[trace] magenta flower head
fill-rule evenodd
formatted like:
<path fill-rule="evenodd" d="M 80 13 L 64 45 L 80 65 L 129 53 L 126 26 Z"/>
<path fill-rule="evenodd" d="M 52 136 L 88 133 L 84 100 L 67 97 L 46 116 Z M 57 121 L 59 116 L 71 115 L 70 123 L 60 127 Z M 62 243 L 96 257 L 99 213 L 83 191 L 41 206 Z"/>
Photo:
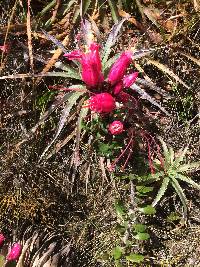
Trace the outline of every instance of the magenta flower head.
<path fill-rule="evenodd" d="M 118 135 L 122 133 L 124 129 L 124 126 L 122 122 L 120 121 L 113 121 L 109 126 L 109 130 L 112 135 Z"/>
<path fill-rule="evenodd" d="M 93 87 L 97 86 L 104 81 L 104 78 L 102 73 L 102 69 L 100 56 L 99 51 L 99 45 L 95 43 L 92 43 L 89 48 L 89 52 L 87 53 L 83 53 L 83 52 L 79 50 L 75 50 L 69 53 L 63 55 L 66 57 L 70 60 L 78 60 L 81 64 L 81 69 L 82 67 L 81 73 L 83 81 L 88 85 L 88 86 Z"/>
<path fill-rule="evenodd" d="M 129 51 L 125 51 L 127 52 L 123 52 L 121 55 L 113 65 L 110 70 L 109 74 L 108 75 L 108 81 L 113 85 L 120 81 L 123 77 L 132 60 L 132 53 Z"/>
<path fill-rule="evenodd" d="M 8 260 L 6 261 L 11 261 L 18 260 L 19 257 L 21 253 L 22 248 L 20 244 L 19 243 L 15 243 L 11 248 L 11 249 L 6 258 Z"/>
<path fill-rule="evenodd" d="M 5 239 L 7 239 L 5 237 L 1 232 L 0 235 L 0 248 L 3 244 Z"/>
<path fill-rule="evenodd" d="M 96 94 L 96 95 L 91 97 L 89 101 L 89 106 L 91 110 L 96 112 L 99 113 L 108 113 L 112 112 L 115 108 L 116 106 L 115 99 L 108 93 L 99 93 L 101 94 Z"/>
<path fill-rule="evenodd" d="M 138 72 L 134 72 L 134 73 L 124 76 L 123 81 L 124 88 L 125 87 L 129 87 L 134 83 L 135 83 L 136 80 L 138 76 Z"/>

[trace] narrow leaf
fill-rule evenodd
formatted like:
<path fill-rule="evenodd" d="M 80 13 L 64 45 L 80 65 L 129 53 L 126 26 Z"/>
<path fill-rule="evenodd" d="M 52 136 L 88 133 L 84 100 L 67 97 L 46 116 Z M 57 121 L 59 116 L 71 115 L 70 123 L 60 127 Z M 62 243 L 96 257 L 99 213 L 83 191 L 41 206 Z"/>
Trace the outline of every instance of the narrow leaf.
<path fill-rule="evenodd" d="M 69 51 L 65 48 L 63 44 L 53 36 L 49 34 L 49 33 L 42 29 L 41 29 L 43 33 L 46 37 L 47 39 L 51 41 L 57 46 L 61 49 L 63 49 L 61 50 L 65 53 L 68 53 Z"/>
<path fill-rule="evenodd" d="M 188 145 L 182 152 L 181 150 L 179 157 L 178 155 L 174 162 L 172 167 L 175 169 L 178 169 L 180 165 L 181 162 L 183 161 L 186 154 L 188 150 Z"/>
<path fill-rule="evenodd" d="M 164 157 L 165 161 L 164 162 L 165 167 L 167 170 L 170 165 L 170 161 L 171 161 L 170 159 L 169 150 L 166 143 L 165 143 L 163 139 L 159 136 L 158 138 L 160 142 L 162 145 Z"/>
<path fill-rule="evenodd" d="M 195 188 L 199 190 L 200 190 L 200 185 L 195 182 L 189 177 L 183 175 L 179 173 L 177 175 L 177 179 L 179 179 L 191 185 Z"/>
<path fill-rule="evenodd" d="M 176 179 L 172 177 L 171 176 L 171 180 L 172 186 L 173 186 L 181 201 L 183 205 L 184 211 L 184 217 L 186 220 L 187 214 L 187 199 L 180 185 Z"/>
<path fill-rule="evenodd" d="M 170 114 L 158 103 L 157 103 L 155 99 L 154 99 L 142 89 L 137 85 L 135 84 L 133 84 L 130 88 L 137 92 L 140 96 L 141 94 L 141 98 L 147 100 L 153 105 L 157 107 L 163 112 L 167 115 L 169 116 Z"/>
<path fill-rule="evenodd" d="M 157 204 L 164 195 L 167 189 L 169 182 L 170 178 L 169 180 L 169 177 L 165 177 L 163 180 L 162 184 L 159 190 L 155 199 L 152 204 L 153 207 L 157 205 Z"/>
<path fill-rule="evenodd" d="M 107 40 L 105 45 L 104 48 L 102 64 L 104 68 L 105 63 L 106 63 L 110 54 L 112 46 L 114 45 L 117 39 L 117 36 L 123 24 L 127 19 L 128 18 L 125 18 L 123 19 L 118 23 L 113 26 Z"/>
<path fill-rule="evenodd" d="M 91 0 L 82 0 L 81 3 L 81 17 L 83 18 L 86 13 L 87 13 L 88 9 L 92 2 Z"/>
<path fill-rule="evenodd" d="M 200 168 L 200 162 L 194 162 L 192 163 L 184 164 L 180 166 L 179 166 L 177 171 L 180 172 L 188 172 L 196 170 L 199 170 Z"/>
<path fill-rule="evenodd" d="M 161 88 L 157 86 L 153 83 L 144 79 L 138 78 L 137 79 L 136 83 L 150 87 L 150 89 L 151 89 L 164 96 L 166 97 L 164 98 L 168 98 L 168 99 L 172 97 L 166 92 L 166 91 Z"/>
<path fill-rule="evenodd" d="M 50 143 L 45 149 L 41 156 L 40 155 L 40 160 L 41 160 L 52 145 L 56 140 L 60 134 L 66 122 L 68 115 L 69 115 L 72 108 L 76 103 L 79 98 L 83 93 L 84 92 L 74 92 L 69 98 L 67 103 L 64 109 L 63 110 L 59 123 L 57 131 L 53 139 Z"/>
<path fill-rule="evenodd" d="M 116 23 L 118 22 L 120 17 L 118 11 L 117 5 L 116 4 L 116 0 L 108 0 L 108 3 L 110 7 L 112 16 L 114 22 Z"/>

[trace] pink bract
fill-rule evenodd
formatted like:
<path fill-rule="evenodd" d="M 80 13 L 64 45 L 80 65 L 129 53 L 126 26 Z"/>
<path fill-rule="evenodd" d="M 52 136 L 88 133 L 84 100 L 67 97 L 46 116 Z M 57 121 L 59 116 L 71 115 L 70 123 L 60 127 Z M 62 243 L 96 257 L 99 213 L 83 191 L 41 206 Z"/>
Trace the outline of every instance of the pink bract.
<path fill-rule="evenodd" d="M 121 81 L 119 82 L 114 86 L 113 91 L 114 95 L 118 95 L 123 89 L 123 85 Z"/>
<path fill-rule="evenodd" d="M 118 135 L 122 133 L 124 129 L 124 126 L 122 122 L 120 121 L 113 121 L 109 126 L 109 130 L 111 134 L 116 135 Z"/>
<path fill-rule="evenodd" d="M 97 86 L 104 81 L 104 78 L 102 73 L 102 69 L 100 56 L 99 51 L 99 45 L 95 43 L 92 43 L 89 48 L 90 51 L 87 53 L 83 53 L 83 52 L 79 50 L 75 50 L 69 53 L 63 55 L 66 57 L 70 60 L 78 60 L 81 64 L 82 69 L 81 73 L 83 81 L 88 85 L 88 86 L 93 87 Z"/>
<path fill-rule="evenodd" d="M 5 238 L 5 237 L 1 232 L 0 235 L 0 246 L 2 246 L 4 242 Z"/>
<path fill-rule="evenodd" d="M 108 81 L 113 85 L 120 81 L 123 77 L 132 60 L 132 53 L 128 51 L 125 52 L 124 51 L 113 65 L 110 70 L 110 71 L 108 75 Z"/>
<path fill-rule="evenodd" d="M 124 76 L 123 81 L 124 88 L 125 87 L 129 87 L 134 83 L 135 83 L 136 80 L 138 76 L 138 72 L 133 72 L 135 73 L 132 73 L 128 75 Z"/>
<path fill-rule="evenodd" d="M 89 106 L 91 110 L 96 112 L 99 113 L 108 113 L 112 112 L 115 108 L 116 107 L 115 100 L 109 93 L 99 93 L 101 94 L 96 94 L 96 95 L 90 98 L 89 102 Z"/>
<path fill-rule="evenodd" d="M 11 248 L 11 249 L 6 258 L 8 260 L 6 261 L 11 261 L 18 260 L 19 257 L 21 253 L 22 248 L 20 244 L 19 243 L 15 243 Z"/>

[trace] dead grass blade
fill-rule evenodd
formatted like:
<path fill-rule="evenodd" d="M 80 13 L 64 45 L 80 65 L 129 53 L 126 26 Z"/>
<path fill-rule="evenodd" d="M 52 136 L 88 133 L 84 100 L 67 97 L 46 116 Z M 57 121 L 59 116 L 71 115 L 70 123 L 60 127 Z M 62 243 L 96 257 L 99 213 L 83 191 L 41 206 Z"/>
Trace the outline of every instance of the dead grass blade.
<path fill-rule="evenodd" d="M 186 57 L 190 60 L 192 61 L 199 66 L 200 66 L 200 60 L 199 60 L 188 54 L 181 52 L 179 52 L 180 54 Z"/>
<path fill-rule="evenodd" d="M 188 89 L 190 89 L 190 87 L 183 81 L 171 70 L 167 67 L 161 63 L 155 60 L 149 59 L 147 59 L 147 63 L 150 64 L 154 65 L 155 66 L 163 72 L 167 74 L 172 78 L 176 80 L 176 82 L 178 82 Z"/>
<path fill-rule="evenodd" d="M 29 56 L 30 60 L 30 64 L 32 72 L 34 72 L 33 54 L 32 43 L 31 28 L 31 19 L 30 8 L 30 4 L 31 0 L 27 0 L 27 6 L 28 4 L 27 9 L 27 28 L 28 44 Z"/>
<path fill-rule="evenodd" d="M 55 19 L 56 21 L 56 17 L 58 10 L 58 9 L 61 3 L 61 0 L 57 0 L 56 3 L 55 8 L 54 8 L 52 16 L 50 20 L 51 20 L 51 24 L 54 23 Z"/>
<path fill-rule="evenodd" d="M 7 42 L 8 35 L 10 28 L 11 23 L 14 16 L 15 11 L 19 0 L 15 0 L 14 6 L 13 6 L 12 10 L 8 23 L 5 36 L 3 46 L 5 46 Z M 3 50 L 1 58 L 0 70 L 0 74 L 3 68 L 4 52 Z"/>
<path fill-rule="evenodd" d="M 69 72 L 69 70 L 68 68 L 68 72 L 51 72 L 35 74 L 14 74 L 0 77 L 0 80 L 9 79 L 22 79 L 26 78 L 47 77 L 53 77 L 51 76 L 57 77 L 72 78 L 76 79 L 80 79 L 80 76 L 75 72 Z M 64 67 L 67 68 L 67 66 Z"/>

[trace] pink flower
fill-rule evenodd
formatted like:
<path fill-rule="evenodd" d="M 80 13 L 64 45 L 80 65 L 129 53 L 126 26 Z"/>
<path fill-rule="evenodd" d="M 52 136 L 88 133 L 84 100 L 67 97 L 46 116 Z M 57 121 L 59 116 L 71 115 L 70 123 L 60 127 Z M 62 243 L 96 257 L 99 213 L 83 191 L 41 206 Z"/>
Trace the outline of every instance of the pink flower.
<path fill-rule="evenodd" d="M 113 85 L 120 81 L 123 77 L 132 60 L 132 53 L 128 51 L 125 52 L 121 54 L 121 55 L 113 65 L 108 75 L 108 81 Z"/>
<path fill-rule="evenodd" d="M 115 85 L 114 86 L 113 91 L 114 95 L 118 95 L 122 90 L 123 89 L 123 85 L 121 81 L 119 82 Z"/>
<path fill-rule="evenodd" d="M 2 246 L 4 242 L 5 238 L 5 237 L 1 232 L 0 235 L 0 246 Z"/>
<path fill-rule="evenodd" d="M 79 50 L 75 50 L 69 53 L 63 55 L 66 57 L 70 60 L 78 60 L 81 64 L 82 69 L 81 73 L 83 81 L 88 85 L 88 86 L 93 87 L 97 86 L 104 81 L 104 78 L 102 73 L 102 69 L 100 56 L 99 51 L 99 45 L 95 43 L 92 43 L 89 48 L 90 51 L 88 53 L 84 53 Z"/>
<path fill-rule="evenodd" d="M 136 80 L 138 76 L 138 72 L 134 72 L 134 73 L 124 76 L 123 81 L 124 88 L 125 87 L 130 87 Z"/>
<path fill-rule="evenodd" d="M 11 249 L 6 258 L 8 260 L 6 261 L 11 261 L 18 260 L 19 257 L 21 253 L 22 248 L 20 244 L 19 243 L 15 243 L 11 248 Z"/>
<path fill-rule="evenodd" d="M 96 95 L 90 98 L 89 102 L 89 106 L 91 110 L 100 113 L 108 113 L 112 112 L 115 108 L 116 104 L 115 103 L 115 99 L 108 93 L 99 93 L 101 94 L 96 94 Z"/>
<path fill-rule="evenodd" d="M 109 130 L 111 134 L 116 135 L 118 135 L 122 133 L 124 129 L 124 126 L 122 122 L 120 121 L 113 121 L 109 126 Z"/>

